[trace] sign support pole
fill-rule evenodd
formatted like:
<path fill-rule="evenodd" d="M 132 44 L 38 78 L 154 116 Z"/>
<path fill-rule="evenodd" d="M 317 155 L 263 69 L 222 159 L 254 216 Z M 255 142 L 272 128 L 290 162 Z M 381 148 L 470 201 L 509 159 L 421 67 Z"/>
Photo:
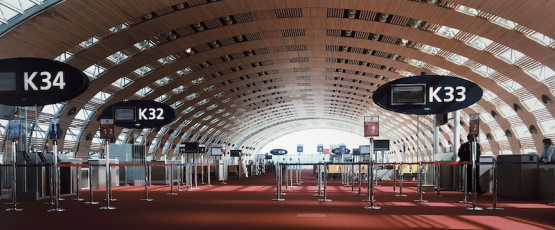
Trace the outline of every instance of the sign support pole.
<path fill-rule="evenodd" d="M 371 156 L 370 157 L 368 164 L 368 171 L 369 177 L 368 184 L 369 198 L 370 206 L 364 206 L 364 209 L 371 210 L 378 210 L 382 208 L 379 206 L 375 206 L 374 201 L 375 203 L 374 196 L 374 182 L 373 184 L 374 173 L 373 166 L 374 162 Z M 372 154 L 374 151 L 374 139 L 370 137 L 370 153 Z"/>

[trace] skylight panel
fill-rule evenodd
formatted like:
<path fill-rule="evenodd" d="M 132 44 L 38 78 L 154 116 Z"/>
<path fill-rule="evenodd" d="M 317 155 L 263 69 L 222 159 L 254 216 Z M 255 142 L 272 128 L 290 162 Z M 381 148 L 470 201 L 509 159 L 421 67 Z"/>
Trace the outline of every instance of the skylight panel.
<path fill-rule="evenodd" d="M 85 120 L 90 120 L 90 118 L 94 112 L 94 111 L 82 108 L 78 113 L 77 113 L 75 117 L 76 119 Z"/>
<path fill-rule="evenodd" d="M 469 7 L 461 5 L 458 5 L 460 6 L 456 8 L 456 11 L 469 15 L 474 16 L 478 15 L 480 11 L 476 9 Z"/>
<path fill-rule="evenodd" d="M 42 110 L 41 113 L 54 114 L 59 114 L 61 111 L 65 106 L 65 104 L 59 103 L 55 104 L 53 104 L 45 105 Z"/>
<path fill-rule="evenodd" d="M 198 117 L 204 114 L 206 112 L 202 111 L 199 111 L 192 116 L 197 117 Z"/>
<path fill-rule="evenodd" d="M 99 42 L 99 39 L 95 37 L 92 37 L 80 43 L 80 46 L 85 47 L 83 48 L 88 48 Z"/>
<path fill-rule="evenodd" d="M 151 72 L 153 69 L 147 65 L 146 65 L 144 66 L 143 66 L 135 70 L 134 72 L 141 76 L 144 76 Z"/>
<path fill-rule="evenodd" d="M 63 53 L 54 59 L 54 60 L 65 63 L 66 62 L 74 56 L 72 54 L 68 52 L 65 52 Z"/>
<path fill-rule="evenodd" d="M 545 105 L 536 98 L 534 97 L 523 101 L 522 102 L 526 107 L 529 111 L 534 111 L 542 109 L 545 109 Z"/>
<path fill-rule="evenodd" d="M 162 95 L 158 97 L 155 99 L 153 99 L 157 102 L 162 102 L 166 101 L 169 97 L 165 94 L 162 94 Z"/>
<path fill-rule="evenodd" d="M 212 85 L 211 86 L 204 88 L 205 93 L 206 92 L 209 92 L 213 90 L 215 87 L 216 86 Z"/>
<path fill-rule="evenodd" d="M 126 77 L 122 77 L 112 83 L 112 85 L 113 85 L 119 88 L 124 88 L 131 84 L 132 82 L 133 84 L 133 80 L 130 79 Z"/>
<path fill-rule="evenodd" d="M 185 99 L 192 100 L 198 97 L 198 94 L 197 93 L 193 93 L 191 94 L 185 97 L 187 98 Z"/>
<path fill-rule="evenodd" d="M 204 80 L 204 78 L 202 77 L 200 77 L 191 81 L 192 84 L 197 85 L 203 82 Z"/>
<path fill-rule="evenodd" d="M 219 121 L 219 118 L 215 118 L 210 122 L 213 124 Z"/>
<path fill-rule="evenodd" d="M 127 25 L 126 26 L 123 22 L 122 24 L 120 24 L 116 26 L 110 28 L 109 30 L 114 34 L 118 32 L 127 28 L 128 28 Z"/>
<path fill-rule="evenodd" d="M 175 93 L 176 94 L 177 94 L 182 92 L 187 88 L 183 86 L 179 86 L 171 90 Z"/>
<path fill-rule="evenodd" d="M 485 48 L 493 43 L 493 41 L 489 39 L 482 37 L 478 36 L 474 36 L 467 44 L 468 45 L 475 48 L 479 50 L 484 50 Z"/>
<path fill-rule="evenodd" d="M 211 119 L 212 117 L 212 115 L 209 115 L 205 117 L 204 116 L 203 120 L 206 121 Z"/>
<path fill-rule="evenodd" d="M 414 65 L 412 66 L 423 67 L 427 64 L 425 62 L 415 59 L 411 59 L 413 60 L 410 60 L 409 64 Z"/>
<path fill-rule="evenodd" d="M 522 88 L 524 87 L 515 81 L 511 79 L 508 80 L 503 82 L 498 83 L 500 84 L 499 85 L 506 89 L 507 89 L 508 92 L 514 92 L 514 91 Z"/>
<path fill-rule="evenodd" d="M 498 17 L 496 19 L 492 21 L 493 23 L 501 26 L 511 30 L 515 28 L 518 24 L 514 22 L 504 18 Z"/>
<path fill-rule="evenodd" d="M 120 51 L 117 52 L 107 57 L 107 59 L 117 64 L 120 64 L 125 61 L 129 59 L 129 56 L 125 54 Z"/>
<path fill-rule="evenodd" d="M 495 72 L 494 70 L 487 66 L 483 65 L 480 66 L 474 69 L 472 69 L 472 71 L 477 73 L 485 77 L 488 77 Z"/>
<path fill-rule="evenodd" d="M 555 71 L 554 71 L 550 68 L 544 65 L 541 65 L 537 67 L 529 70 L 525 70 L 526 73 L 534 78 L 539 81 L 543 81 L 544 80 L 552 77 L 555 76 Z"/>
<path fill-rule="evenodd" d="M 186 126 L 187 125 L 192 121 L 188 119 L 187 119 L 183 121 L 182 125 Z"/>
<path fill-rule="evenodd" d="M 187 108 L 182 112 L 187 113 L 188 113 L 192 111 L 192 109 L 193 111 L 195 107 L 191 106 L 190 106 Z"/>
<path fill-rule="evenodd" d="M 213 104 L 209 106 L 206 108 L 209 110 L 211 110 L 217 107 L 217 105 L 215 104 Z"/>
<path fill-rule="evenodd" d="M 92 98 L 94 99 L 101 102 L 105 102 L 111 98 L 112 96 L 112 94 L 101 91 L 100 91 Z"/>
<path fill-rule="evenodd" d="M 437 34 L 444 37 L 451 38 L 455 37 L 460 31 L 460 30 L 454 28 L 446 27 L 448 26 L 443 26 L 435 33 Z"/>
<path fill-rule="evenodd" d="M 452 54 L 447 60 L 454 63 L 458 65 L 462 65 L 463 64 L 467 61 L 469 60 L 469 58 L 456 54 Z"/>
<path fill-rule="evenodd" d="M 93 78 L 96 78 L 103 74 L 106 70 L 107 69 L 99 65 L 95 64 L 94 64 L 85 69 L 83 72 L 89 76 Z"/>
<path fill-rule="evenodd" d="M 520 125 L 513 128 L 513 129 L 515 133 L 517 138 L 527 137 L 531 136 L 531 134 L 528 129 L 528 127 L 524 125 Z"/>
<path fill-rule="evenodd" d="M 505 51 L 497 55 L 497 57 L 506 62 L 510 64 L 513 64 L 522 58 L 526 56 L 522 53 L 516 50 L 510 48 Z"/>
<path fill-rule="evenodd" d="M 161 86 L 168 84 L 170 81 L 171 83 L 171 78 L 167 77 L 169 76 L 165 76 L 155 81 L 156 83 L 157 84 Z"/>
<path fill-rule="evenodd" d="M 543 34 L 538 32 L 534 32 L 533 34 L 527 35 L 528 37 L 537 42 L 545 46 L 546 46 L 554 42 L 555 41 L 551 38 Z"/>
<path fill-rule="evenodd" d="M 146 50 L 155 46 L 152 42 L 148 40 L 144 40 L 144 41 L 136 43 L 137 44 L 134 44 L 135 47 L 141 51 L 141 52 Z"/>
<path fill-rule="evenodd" d="M 216 94 L 215 93 L 214 98 L 218 98 L 224 95 L 224 92 L 221 92 Z"/>
<path fill-rule="evenodd" d="M 182 104 L 183 106 L 183 102 L 179 101 L 174 102 L 171 106 L 171 107 L 175 109 L 181 106 Z"/>
<path fill-rule="evenodd" d="M 200 125 L 200 123 L 197 123 L 193 125 L 192 128 L 193 129 L 195 129 L 199 127 Z"/>
<path fill-rule="evenodd" d="M 159 62 L 164 65 L 165 65 L 169 64 L 175 61 L 177 59 L 174 56 L 170 55 L 169 56 L 162 58 L 158 59 L 158 63 Z"/>
<path fill-rule="evenodd" d="M 184 69 L 176 71 L 177 74 L 181 76 L 184 76 L 190 74 L 192 71 L 193 70 L 189 67 L 187 67 Z"/>
<path fill-rule="evenodd" d="M 143 96 L 143 97 L 151 93 L 152 91 L 153 93 L 153 89 L 147 86 L 144 87 L 136 92 L 136 94 Z"/>
<path fill-rule="evenodd" d="M 543 134 L 554 134 L 555 132 L 555 120 L 547 120 L 549 121 L 539 122 L 539 123 L 542 130 Z"/>
<path fill-rule="evenodd" d="M 421 48 L 421 52 L 422 51 L 429 54 L 436 55 L 440 50 L 439 48 L 427 45 L 425 45 Z"/>
<path fill-rule="evenodd" d="M 516 115 L 516 113 L 511 107 L 507 106 L 503 106 L 498 108 L 499 112 L 503 115 L 502 116 L 506 118 L 506 117 L 510 117 Z"/>
<path fill-rule="evenodd" d="M 197 103 L 199 105 L 203 105 L 209 102 L 209 99 L 206 98 L 202 100 Z"/>
<path fill-rule="evenodd" d="M 432 70 L 432 71 L 437 74 L 440 75 L 449 75 L 450 71 L 447 70 L 439 67 L 437 67 Z"/>

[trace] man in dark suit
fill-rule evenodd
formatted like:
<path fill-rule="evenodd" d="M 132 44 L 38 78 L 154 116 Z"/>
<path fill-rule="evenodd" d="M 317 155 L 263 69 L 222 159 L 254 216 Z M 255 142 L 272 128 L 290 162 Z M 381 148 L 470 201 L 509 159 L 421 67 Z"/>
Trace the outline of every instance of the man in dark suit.
<path fill-rule="evenodd" d="M 459 161 L 472 161 L 472 143 L 474 140 L 474 136 L 469 134 L 468 136 L 467 134 L 467 142 L 462 144 L 459 149 L 458 152 Z M 467 165 L 467 191 L 470 192 L 472 191 L 472 164 L 468 164 L 470 165 Z M 477 164 L 476 169 L 475 184 L 476 188 L 476 192 L 479 196 L 480 195 L 485 193 L 481 188 L 478 175 L 479 175 L 479 167 Z M 481 148 L 479 144 L 477 144 L 476 155 L 476 162 L 478 163 L 479 162 L 479 158 L 481 154 Z"/>

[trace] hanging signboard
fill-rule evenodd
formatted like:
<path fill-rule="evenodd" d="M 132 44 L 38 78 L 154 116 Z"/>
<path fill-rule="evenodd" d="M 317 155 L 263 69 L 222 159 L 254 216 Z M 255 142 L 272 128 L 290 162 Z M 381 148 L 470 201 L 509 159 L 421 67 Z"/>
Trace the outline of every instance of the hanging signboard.
<path fill-rule="evenodd" d="M 67 64 L 49 59 L 35 58 L 12 58 L 0 60 L 0 104 L 18 106 L 39 106 L 53 104 L 70 100 L 82 94 L 88 87 L 89 83 L 89 79 L 83 72 L 76 68 Z"/>
<path fill-rule="evenodd" d="M 114 124 L 117 126 L 127 128 L 149 128 L 160 127 L 172 122 L 176 117 L 176 113 L 174 109 L 165 104 L 153 101 L 141 100 L 131 100 L 115 103 L 105 108 L 102 112 L 101 119 L 114 119 Z"/>
<path fill-rule="evenodd" d="M 100 122 L 100 138 L 103 139 L 113 139 L 114 137 L 114 120 L 112 119 L 101 119 Z"/>
<path fill-rule="evenodd" d="M 287 154 L 287 150 L 283 149 L 272 149 L 270 152 L 270 154 L 275 155 L 283 155 Z"/>
<path fill-rule="evenodd" d="M 471 135 L 479 135 L 479 114 L 477 113 L 475 114 L 470 114 L 469 117 L 469 132 L 467 132 Z"/>
<path fill-rule="evenodd" d="M 298 144 L 297 147 L 297 153 L 302 153 L 303 151 L 303 145 L 302 144 Z"/>
<path fill-rule="evenodd" d="M 482 88 L 475 83 L 458 77 L 434 75 L 423 75 L 411 77 L 401 78 L 387 83 L 379 87 L 374 93 L 372 97 L 373 101 L 382 108 L 392 111 L 401 113 L 421 115 L 447 113 L 465 108 L 477 102 L 482 98 L 483 92 Z"/>
<path fill-rule="evenodd" d="M 367 137 L 379 136 L 379 117 L 377 116 L 365 116 L 364 119 L 364 136 Z"/>

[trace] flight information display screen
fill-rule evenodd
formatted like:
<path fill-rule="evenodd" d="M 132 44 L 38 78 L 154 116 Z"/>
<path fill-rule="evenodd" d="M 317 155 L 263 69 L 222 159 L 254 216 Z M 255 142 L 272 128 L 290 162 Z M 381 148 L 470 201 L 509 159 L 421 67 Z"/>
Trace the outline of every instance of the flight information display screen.
<path fill-rule="evenodd" d="M 425 99 L 426 95 L 425 90 L 426 84 L 391 84 L 391 105 L 425 105 L 426 103 Z"/>
<path fill-rule="evenodd" d="M 17 91 L 16 76 L 16 72 L 0 72 L 0 93 L 3 92 L 15 92 Z"/>
<path fill-rule="evenodd" d="M 126 107 L 128 108 L 122 107 L 124 108 L 114 108 L 114 121 L 117 122 L 134 122 L 136 118 L 135 117 L 135 108 L 131 107 Z"/>

